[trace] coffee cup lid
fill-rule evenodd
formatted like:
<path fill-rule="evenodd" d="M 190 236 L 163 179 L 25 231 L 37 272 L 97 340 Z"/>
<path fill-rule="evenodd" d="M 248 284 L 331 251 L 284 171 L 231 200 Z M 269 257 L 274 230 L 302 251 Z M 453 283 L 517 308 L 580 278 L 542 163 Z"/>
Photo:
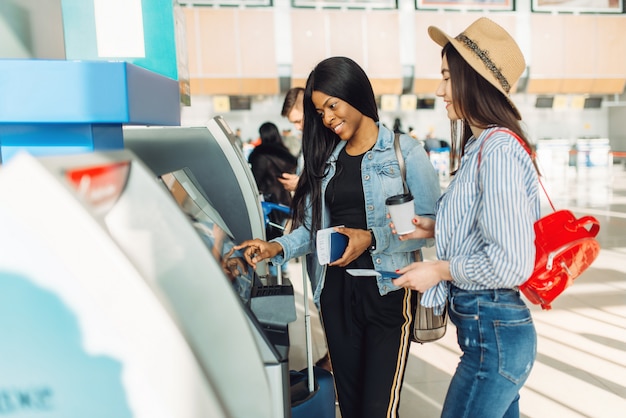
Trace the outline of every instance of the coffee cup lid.
<path fill-rule="evenodd" d="M 412 201 L 413 197 L 411 193 L 409 191 L 409 193 L 392 196 L 387 198 L 385 202 L 386 205 L 396 205 Z"/>

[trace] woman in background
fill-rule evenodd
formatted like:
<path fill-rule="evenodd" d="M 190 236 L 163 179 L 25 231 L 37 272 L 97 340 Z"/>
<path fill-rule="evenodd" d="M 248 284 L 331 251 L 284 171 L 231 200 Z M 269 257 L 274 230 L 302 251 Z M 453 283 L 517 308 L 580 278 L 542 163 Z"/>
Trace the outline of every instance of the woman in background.
<path fill-rule="evenodd" d="M 297 160 L 283 143 L 283 139 L 277 126 L 273 123 L 269 122 L 265 122 L 259 128 L 261 144 L 254 148 L 248 159 L 259 191 L 263 194 L 266 201 L 290 206 L 292 199 L 291 193 L 286 190 L 278 180 L 284 173 L 295 173 L 297 165 Z"/>
<path fill-rule="evenodd" d="M 248 158 L 249 163 L 259 191 L 263 196 L 264 201 L 278 204 L 290 207 L 292 200 L 291 193 L 285 189 L 278 179 L 285 173 L 295 173 L 297 166 L 297 158 L 291 154 L 288 148 L 284 145 L 282 136 L 277 126 L 270 122 L 265 122 L 259 127 L 259 131 L 261 143 L 256 146 Z M 266 215 L 270 223 L 266 225 L 266 239 L 272 239 L 282 235 L 289 216 L 286 212 L 275 209 Z M 282 277 L 288 278 L 288 264 L 284 263 L 281 268 Z M 269 273 L 277 276 L 277 267 L 272 263 Z"/>

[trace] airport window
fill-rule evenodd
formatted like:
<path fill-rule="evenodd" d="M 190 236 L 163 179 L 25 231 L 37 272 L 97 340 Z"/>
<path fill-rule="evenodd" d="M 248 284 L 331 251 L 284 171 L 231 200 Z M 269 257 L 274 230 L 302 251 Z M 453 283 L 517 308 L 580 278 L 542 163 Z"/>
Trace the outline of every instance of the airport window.
<path fill-rule="evenodd" d="M 602 107 L 602 97 L 587 97 L 584 102 L 584 106 L 582 106 L 586 109 L 597 109 Z"/>
<path fill-rule="evenodd" d="M 397 9 L 398 5 L 397 0 L 292 0 L 292 6 L 296 8 L 321 8 L 344 9 Z"/>
<path fill-rule="evenodd" d="M 511 11 L 515 10 L 515 0 L 448 0 L 415 0 L 415 5 L 416 9 L 429 10 L 459 10 L 463 11 L 472 10 L 484 10 Z"/>
<path fill-rule="evenodd" d="M 532 0 L 532 11 L 535 12 L 558 13 L 612 13 L 619 14 L 624 13 L 624 5 L 622 0 L 608 0 L 604 1 L 600 0 L 594 0 L 582 2 L 575 0 L 564 0 L 560 1 L 546 0 Z"/>
<path fill-rule="evenodd" d="M 269 7 L 273 6 L 273 0 L 178 0 L 178 3 L 182 5 L 193 6 L 220 6 L 241 7 L 239 6 L 248 7 Z"/>
<path fill-rule="evenodd" d="M 538 96 L 536 99 L 535 107 L 538 108 L 552 108 L 553 106 L 554 100 L 554 96 Z"/>

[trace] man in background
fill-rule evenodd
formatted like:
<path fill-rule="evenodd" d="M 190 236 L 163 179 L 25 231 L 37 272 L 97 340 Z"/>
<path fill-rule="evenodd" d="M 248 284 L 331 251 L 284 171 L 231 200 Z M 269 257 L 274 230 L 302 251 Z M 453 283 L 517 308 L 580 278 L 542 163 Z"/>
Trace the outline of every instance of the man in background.
<path fill-rule="evenodd" d="M 303 117 L 304 113 L 303 108 L 304 88 L 300 87 L 292 87 L 287 93 L 285 97 L 281 114 L 282 116 L 287 118 L 294 126 L 298 131 L 302 131 L 303 125 Z M 297 174 L 283 173 L 283 176 L 279 180 L 287 190 L 292 192 L 296 189 L 303 163 L 302 153 L 300 151 L 298 158 L 298 167 Z"/>

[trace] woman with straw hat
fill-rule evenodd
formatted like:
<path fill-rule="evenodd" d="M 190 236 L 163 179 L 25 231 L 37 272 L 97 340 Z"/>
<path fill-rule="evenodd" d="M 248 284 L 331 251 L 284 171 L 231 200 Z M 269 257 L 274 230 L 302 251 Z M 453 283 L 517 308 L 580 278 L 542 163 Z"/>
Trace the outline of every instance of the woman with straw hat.
<path fill-rule="evenodd" d="M 536 333 L 529 309 L 521 298 L 517 287 L 529 277 L 533 269 L 535 254 L 533 223 L 541 216 L 537 182 L 537 173 L 527 150 L 530 146 L 520 125 L 521 116 L 509 95 L 525 68 L 524 58 L 516 42 L 503 28 L 487 18 L 480 18 L 455 38 L 434 27 L 429 27 L 428 34 L 442 48 L 441 82 L 435 94 L 443 98 L 452 128 L 452 155 L 454 178 L 438 203 L 436 222 L 415 216 L 416 231 L 402 236 L 401 240 L 431 236 L 436 237 L 437 261 L 412 264 L 398 271 L 403 275 L 394 284 L 425 292 L 422 302 L 425 306 L 442 306 L 448 301 L 450 318 L 456 327 L 458 343 L 463 353 L 449 387 L 441 417 L 519 417 L 519 391 L 529 375 L 536 357 Z"/>

